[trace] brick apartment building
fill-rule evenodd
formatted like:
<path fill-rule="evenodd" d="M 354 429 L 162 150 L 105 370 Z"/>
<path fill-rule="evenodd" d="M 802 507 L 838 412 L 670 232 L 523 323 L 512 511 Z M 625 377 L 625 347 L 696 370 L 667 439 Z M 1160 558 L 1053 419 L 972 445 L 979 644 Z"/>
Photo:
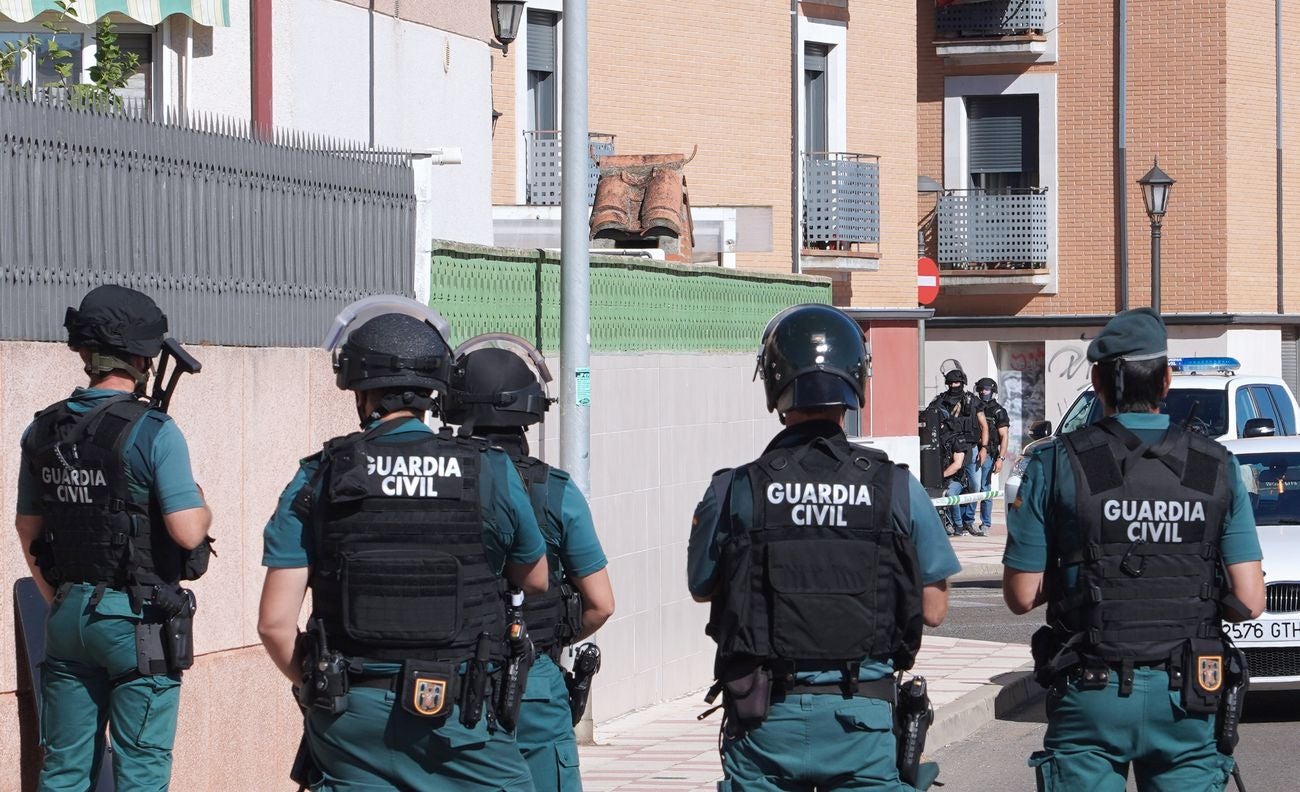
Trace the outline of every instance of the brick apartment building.
<path fill-rule="evenodd" d="M 916 102 L 915 9 L 908 4 L 839 0 L 786 4 L 755 0 L 683 2 L 649 11 L 645 5 L 593 0 L 589 4 L 589 123 L 595 155 L 696 154 L 684 168 L 695 233 L 694 262 L 726 267 L 826 275 L 834 279 L 834 304 L 851 309 L 867 330 L 873 346 L 875 395 L 862 417 L 859 430 L 907 459 L 916 453 L 915 424 L 918 318 L 915 271 Z M 526 17 L 508 53 L 494 52 L 493 221 L 497 246 L 556 248 L 559 243 L 557 129 L 559 124 L 563 18 L 561 0 L 528 0 Z"/>
<path fill-rule="evenodd" d="M 918 0 L 918 170 L 944 190 L 919 194 L 919 219 L 928 252 L 941 266 L 941 294 L 927 328 L 924 373 L 927 391 L 939 386 L 940 371 L 958 361 L 973 377 L 995 376 L 1016 417 L 1013 433 L 1041 418 L 1056 420 L 1088 377 L 1082 355 L 1088 339 L 1117 309 L 1151 304 L 1151 229 L 1137 182 L 1158 156 L 1160 167 L 1176 180 L 1162 228 L 1161 306 L 1171 327 L 1172 355 L 1229 355 L 1240 359 L 1243 371 L 1296 378 L 1296 321 L 1300 320 L 1300 264 L 1296 264 L 1300 182 L 1288 166 L 1279 190 L 1278 166 L 1296 147 L 1300 130 L 1277 119 L 1278 84 L 1282 86 L 1281 119 L 1295 118 L 1300 13 L 1274 1 L 1127 3 L 1127 64 L 1120 68 L 1116 4 L 1091 0 L 977 0 L 957 4 Z M 1127 168 L 1117 175 L 1122 94 Z M 1127 244 L 1127 278 L 1120 265 Z"/>

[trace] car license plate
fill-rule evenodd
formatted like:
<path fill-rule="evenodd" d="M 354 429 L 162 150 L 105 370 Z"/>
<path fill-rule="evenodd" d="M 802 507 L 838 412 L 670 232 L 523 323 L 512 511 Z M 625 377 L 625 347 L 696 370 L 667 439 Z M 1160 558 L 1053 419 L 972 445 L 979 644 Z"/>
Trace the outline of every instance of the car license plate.
<path fill-rule="evenodd" d="M 1236 642 L 1247 644 L 1293 644 L 1300 643 L 1300 620 L 1257 621 L 1237 623 L 1224 623 L 1227 634 Z"/>

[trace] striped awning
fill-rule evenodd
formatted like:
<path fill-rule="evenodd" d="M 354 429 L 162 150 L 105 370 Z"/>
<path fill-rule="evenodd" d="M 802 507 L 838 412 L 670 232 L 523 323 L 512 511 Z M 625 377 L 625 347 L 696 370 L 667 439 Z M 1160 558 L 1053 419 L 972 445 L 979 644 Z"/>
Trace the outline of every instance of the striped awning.
<path fill-rule="evenodd" d="M 121 14 L 137 22 L 150 25 L 157 25 L 164 19 L 175 14 L 185 15 L 202 25 L 212 27 L 229 27 L 229 0 L 76 0 L 77 21 L 89 24 L 110 13 Z M 0 0 L 0 15 L 16 22 L 26 22 L 47 11 L 59 12 L 55 0 Z"/>

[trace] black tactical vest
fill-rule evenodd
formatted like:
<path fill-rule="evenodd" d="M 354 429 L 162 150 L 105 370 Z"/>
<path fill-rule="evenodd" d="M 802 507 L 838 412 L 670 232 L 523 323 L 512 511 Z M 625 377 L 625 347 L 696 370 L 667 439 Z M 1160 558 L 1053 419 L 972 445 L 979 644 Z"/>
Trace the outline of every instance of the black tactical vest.
<path fill-rule="evenodd" d="M 315 543 L 311 580 L 314 616 L 323 621 L 331 648 L 351 657 L 385 661 L 412 659 L 461 662 L 472 658 L 480 633 L 502 638 L 493 642 L 493 659 L 501 660 L 505 630 L 503 584 L 486 557 L 479 486 L 483 442 L 451 437 L 450 432 L 422 434 L 412 441 L 382 443 L 377 440 L 406 422 L 394 419 L 365 432 L 330 441 L 322 452 L 319 496 L 309 508 Z"/>
<path fill-rule="evenodd" d="M 1079 640 L 1079 653 L 1111 662 L 1160 662 L 1172 658 L 1190 639 L 1218 637 L 1220 630 L 1220 536 L 1232 495 L 1226 477 L 1229 453 L 1215 441 L 1171 427 L 1159 441 L 1147 445 L 1113 418 L 1063 436 L 1077 488 L 1075 513 L 1080 547 L 1053 554 L 1060 560 L 1049 572 L 1048 620 Z M 1077 582 L 1067 588 L 1065 569 L 1077 567 Z"/>
<path fill-rule="evenodd" d="M 124 394 L 106 399 L 85 413 L 74 412 L 64 400 L 38 413 L 23 443 L 24 458 L 39 482 L 43 532 L 31 548 L 48 583 L 90 583 L 128 591 L 137 604 L 151 587 L 199 577 L 207 568 L 208 545 L 186 552 L 166 533 L 156 501 L 141 505 L 131 500 L 126 471 L 125 450 L 132 429 L 139 421 L 161 419 L 143 402 Z"/>
<path fill-rule="evenodd" d="M 869 658 L 894 661 L 898 669 L 911 668 L 921 637 L 921 582 L 912 539 L 896 530 L 890 512 L 895 498 L 906 513 L 907 477 L 879 451 L 852 446 L 842 434 L 795 447 L 772 450 L 741 470 L 748 476 L 753 494 L 753 523 L 747 526 L 732 522 L 720 558 L 720 590 L 713 603 L 708 632 L 718 642 L 719 666 L 744 657 L 800 663 L 850 664 Z M 721 507 L 724 521 L 730 513 L 731 489 Z"/>
<path fill-rule="evenodd" d="M 559 552 L 562 538 L 555 530 L 554 523 L 562 524 L 562 501 L 567 474 L 552 468 L 539 460 L 526 456 L 515 456 L 514 461 L 524 481 L 535 516 L 547 547 L 549 571 L 549 589 L 544 595 L 526 597 L 524 609 L 525 620 L 530 636 L 539 652 L 548 652 L 569 645 L 577 632 L 570 616 L 567 598 L 574 595 L 565 580 L 565 574 Z"/>

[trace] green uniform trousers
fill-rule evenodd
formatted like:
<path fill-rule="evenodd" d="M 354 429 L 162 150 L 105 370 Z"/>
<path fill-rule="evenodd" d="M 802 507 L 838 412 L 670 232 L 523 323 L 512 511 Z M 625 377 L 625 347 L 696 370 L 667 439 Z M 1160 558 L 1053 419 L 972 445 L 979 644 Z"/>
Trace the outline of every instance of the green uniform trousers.
<path fill-rule="evenodd" d="M 846 699 L 836 694 L 802 694 L 775 698 L 764 723 L 735 739 L 723 739 L 721 751 L 725 779 L 718 784 L 719 792 L 828 792 L 835 790 L 880 790 L 912 792 L 913 788 L 898 779 L 892 709 L 888 702 L 864 698 Z"/>
<path fill-rule="evenodd" d="M 488 727 L 486 714 L 472 731 L 459 722 L 459 707 L 455 707 L 442 727 L 434 729 L 432 720 L 408 714 L 395 700 L 394 692 L 370 688 L 355 688 L 349 691 L 349 708 L 338 717 L 313 709 L 307 721 L 310 750 L 324 780 L 312 789 L 345 792 L 397 790 L 404 792 L 529 792 L 534 789 L 527 767 L 510 733 Z"/>
<path fill-rule="evenodd" d="M 1043 750 L 1032 755 L 1028 763 L 1037 770 L 1038 789 L 1043 792 L 1123 792 L 1130 764 L 1139 790 L 1146 792 L 1222 792 L 1234 765 L 1232 759 L 1217 752 L 1214 739 L 1214 715 L 1187 713 L 1180 704 L 1180 692 L 1168 690 L 1169 678 L 1164 670 L 1137 668 L 1131 696 L 1119 697 L 1117 674 L 1112 673 L 1107 689 L 1082 691 L 1071 681 L 1062 696 L 1049 695 L 1047 702 L 1048 725 Z"/>
<path fill-rule="evenodd" d="M 568 693 L 563 670 L 547 656 L 540 656 L 530 671 L 516 734 L 518 747 L 529 767 L 537 792 L 582 792 L 578 752 L 572 724 L 572 711 L 568 702 Z"/>
<path fill-rule="evenodd" d="M 180 676 L 141 676 L 114 684 L 112 680 L 135 671 L 137 664 L 135 626 L 142 618 L 132 612 L 126 594 L 107 589 L 98 605 L 90 605 L 94 587 L 85 583 L 68 586 L 62 598 L 52 606 L 46 625 L 46 661 L 43 676 L 42 742 L 46 753 L 38 787 L 43 792 L 86 791 L 98 775 L 106 722 L 113 743 L 115 786 L 124 792 L 149 792 L 168 789 L 180 693 Z"/>

